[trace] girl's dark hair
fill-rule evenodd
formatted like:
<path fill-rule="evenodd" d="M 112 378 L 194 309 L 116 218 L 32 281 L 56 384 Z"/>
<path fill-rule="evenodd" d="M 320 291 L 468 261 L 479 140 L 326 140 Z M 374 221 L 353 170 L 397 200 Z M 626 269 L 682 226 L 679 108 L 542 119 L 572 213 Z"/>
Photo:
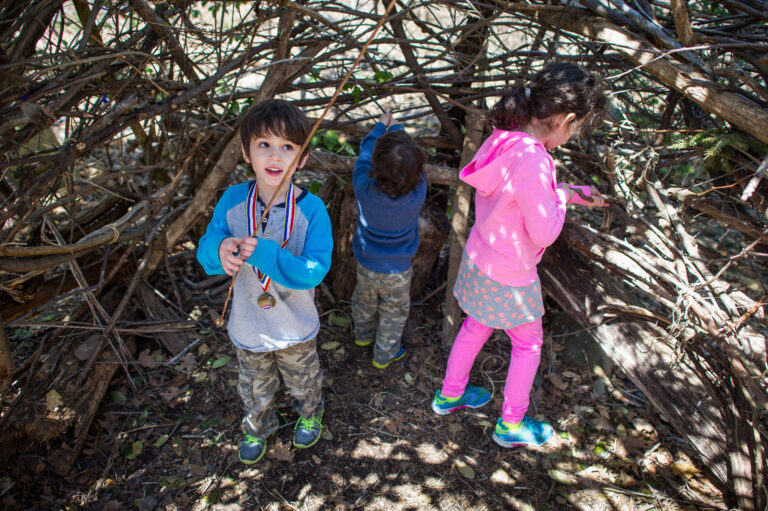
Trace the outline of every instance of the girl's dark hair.
<path fill-rule="evenodd" d="M 424 176 L 425 153 L 413 140 L 410 136 L 403 131 L 389 131 L 376 140 L 372 155 L 372 168 L 368 173 L 374 181 L 377 189 L 393 198 L 401 196 L 410 192 L 420 183 Z"/>
<path fill-rule="evenodd" d="M 294 105 L 284 100 L 278 99 L 269 99 L 259 103 L 249 111 L 241 126 L 240 132 L 242 145 L 247 151 L 252 138 L 262 136 L 270 133 L 284 138 L 300 146 L 304 143 L 309 133 L 309 126 L 305 114 Z M 303 155 L 310 150 L 308 146 Z"/>
<path fill-rule="evenodd" d="M 501 98 L 491 109 L 488 114 L 488 120 L 496 128 L 512 130 L 529 123 L 532 117 L 544 119 L 556 114 L 574 112 L 577 120 L 588 117 L 599 118 L 607 99 L 598 86 L 596 78 L 576 65 L 562 62 L 556 62 L 547 65 L 534 76 L 527 88 L 521 84 L 505 90 Z"/>

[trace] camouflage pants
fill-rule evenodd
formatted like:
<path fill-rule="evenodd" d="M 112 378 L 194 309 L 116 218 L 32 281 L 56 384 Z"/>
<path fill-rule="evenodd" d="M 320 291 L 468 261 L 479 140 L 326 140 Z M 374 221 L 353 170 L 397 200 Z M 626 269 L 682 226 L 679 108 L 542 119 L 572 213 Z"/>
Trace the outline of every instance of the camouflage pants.
<path fill-rule="evenodd" d="M 323 410 L 322 393 L 322 376 L 316 346 L 316 339 L 291 346 L 285 349 L 269 352 L 255 352 L 237 348 L 239 363 L 238 392 L 245 406 L 245 416 L 242 421 L 242 427 L 246 433 L 262 439 L 278 430 L 279 422 L 273 406 L 274 397 L 279 384 L 278 370 L 282 377 L 284 384 L 294 398 L 293 405 L 298 414 L 307 419 Z"/>
<path fill-rule="evenodd" d="M 380 364 L 385 364 L 394 358 L 400 349 L 401 337 L 410 310 L 410 285 L 413 272 L 411 267 L 405 272 L 390 274 L 381 274 L 369 270 L 358 263 L 357 268 L 357 284 L 353 294 L 351 311 L 354 324 L 354 333 L 357 340 L 364 341 L 375 339 L 374 360 Z"/>

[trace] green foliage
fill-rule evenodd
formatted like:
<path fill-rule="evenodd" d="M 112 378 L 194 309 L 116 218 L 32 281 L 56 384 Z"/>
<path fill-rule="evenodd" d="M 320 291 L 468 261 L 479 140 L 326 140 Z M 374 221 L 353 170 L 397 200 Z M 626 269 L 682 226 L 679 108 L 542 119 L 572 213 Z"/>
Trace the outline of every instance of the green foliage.
<path fill-rule="evenodd" d="M 691 149 L 696 147 L 705 148 L 703 155 L 705 165 L 709 168 L 718 168 L 727 171 L 731 170 L 728 157 L 736 151 L 749 152 L 757 154 L 764 154 L 767 146 L 750 136 L 721 129 L 714 129 L 705 131 L 686 138 L 681 139 L 671 144 L 669 148 L 673 150 Z"/>
<path fill-rule="evenodd" d="M 309 192 L 316 195 L 320 190 L 322 186 L 322 183 L 316 180 L 312 180 L 308 188 Z"/>
<path fill-rule="evenodd" d="M 328 130 L 318 133 L 312 138 L 311 145 L 314 147 L 321 147 L 332 152 L 348 156 L 356 156 L 355 149 L 347 141 L 345 136 L 336 130 Z"/>
<path fill-rule="evenodd" d="M 392 80 L 393 76 L 392 74 L 386 71 L 376 71 L 374 75 L 374 81 L 379 84 L 388 82 L 388 81 Z"/>

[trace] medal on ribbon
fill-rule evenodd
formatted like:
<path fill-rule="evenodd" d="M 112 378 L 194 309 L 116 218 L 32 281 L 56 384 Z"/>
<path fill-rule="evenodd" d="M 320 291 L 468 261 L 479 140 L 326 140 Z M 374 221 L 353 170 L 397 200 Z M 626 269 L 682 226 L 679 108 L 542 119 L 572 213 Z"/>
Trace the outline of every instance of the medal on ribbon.
<path fill-rule="evenodd" d="M 248 234 L 251 237 L 256 236 L 260 227 L 259 222 L 261 217 L 258 202 L 257 184 L 255 180 L 250 188 L 247 200 Z M 285 248 L 292 233 L 294 228 L 295 214 L 295 190 L 292 182 L 289 182 L 289 186 L 286 198 L 283 232 L 283 240 L 281 244 L 281 248 Z M 252 267 L 262 288 L 263 294 L 258 297 L 257 304 L 261 309 L 268 309 L 274 307 L 277 299 L 268 292 L 271 282 L 271 278 L 258 270 L 258 268 Z"/>

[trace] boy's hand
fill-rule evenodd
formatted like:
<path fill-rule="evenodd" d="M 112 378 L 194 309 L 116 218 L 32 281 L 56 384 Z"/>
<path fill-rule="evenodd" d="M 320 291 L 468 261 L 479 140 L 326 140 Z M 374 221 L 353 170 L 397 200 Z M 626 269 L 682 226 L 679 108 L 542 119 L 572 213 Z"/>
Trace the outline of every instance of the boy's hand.
<path fill-rule="evenodd" d="M 245 237 L 240 244 L 240 250 L 239 257 L 244 261 L 248 260 L 253 253 L 256 247 L 258 242 L 258 238 L 254 237 Z"/>
<path fill-rule="evenodd" d="M 257 239 L 252 237 L 246 237 L 238 238 L 228 237 L 223 240 L 219 247 L 219 257 L 225 273 L 231 276 L 238 271 L 244 260 L 248 259 L 253 252 L 257 244 Z"/>
<path fill-rule="evenodd" d="M 383 123 L 387 128 L 392 124 L 394 119 L 390 111 L 388 109 L 380 118 L 378 122 Z"/>

